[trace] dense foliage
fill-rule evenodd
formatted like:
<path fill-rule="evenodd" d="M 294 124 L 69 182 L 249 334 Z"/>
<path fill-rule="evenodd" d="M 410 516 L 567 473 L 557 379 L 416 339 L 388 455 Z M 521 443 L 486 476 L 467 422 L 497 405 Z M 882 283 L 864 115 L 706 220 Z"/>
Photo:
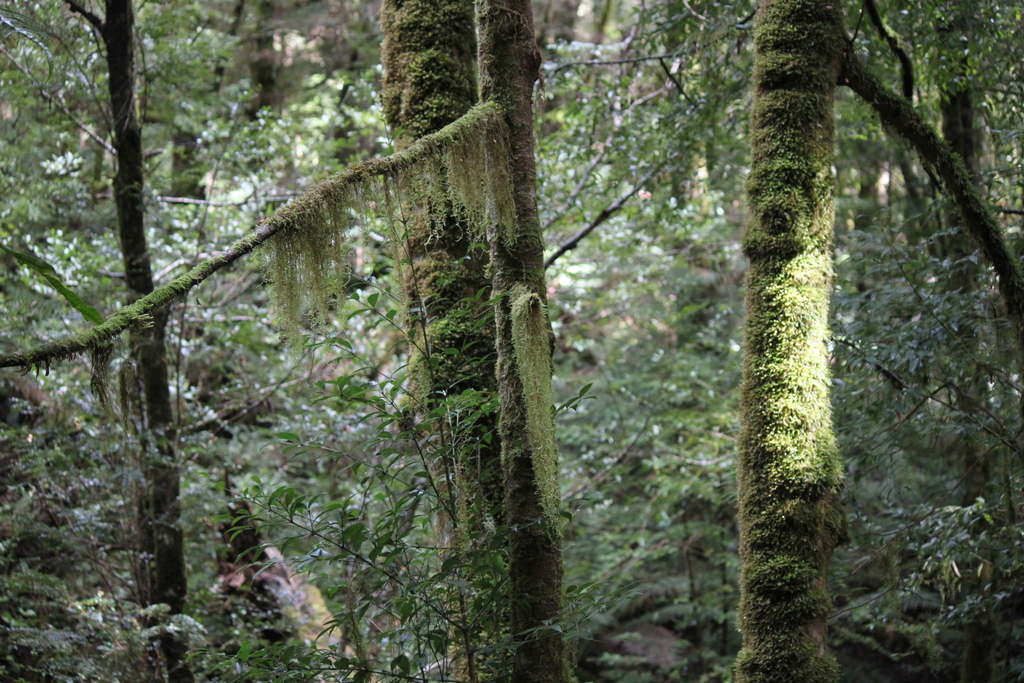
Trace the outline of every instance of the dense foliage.
<path fill-rule="evenodd" d="M 478 660 L 498 669 L 520 641 L 508 631 L 501 532 L 461 547 L 444 521 L 459 518 L 458 497 L 438 470 L 473 424 L 491 424 L 493 397 L 455 387 L 414 422 L 407 392 L 418 337 L 402 293 L 404 216 L 382 209 L 354 220 L 348 276 L 326 319 L 307 318 L 300 333 L 284 340 L 257 255 L 221 271 L 170 307 L 166 346 L 182 480 L 180 499 L 190 589 L 184 615 L 147 603 L 138 512 L 145 487 L 137 404 L 126 347 L 109 360 L 83 357 L 26 374 L 3 369 L 0 389 L 0 681 L 163 681 L 157 637 L 171 631 L 188 643 L 198 680 L 452 680 L 459 639 L 472 632 L 493 634 Z M 567 609 L 556 628 L 570 637 L 579 681 L 730 681 L 739 644 L 736 464 L 745 261 L 742 257 L 755 3 L 701 0 L 537 0 L 534 11 L 544 62 L 535 100 L 540 212 L 548 247 L 548 309 L 555 332 L 555 397 L 564 523 Z M 830 343 L 834 420 L 845 471 L 849 539 L 831 561 L 829 644 L 848 681 L 1024 681 L 1024 565 L 1019 348 L 989 265 L 964 232 L 934 173 L 847 88 L 836 96 L 836 243 Z M 138 111 L 144 137 L 146 226 L 155 279 L 162 284 L 232 242 L 293 197 L 353 162 L 390 152 L 399 133 L 383 124 L 378 2 L 260 0 L 135 2 Z M 126 302 L 111 182 L 115 169 L 103 49 L 88 19 L 59 2 L 26 2 L 0 10 L 0 306 L 5 324 L 0 353 L 20 352 L 89 326 L 86 305 L 106 319 Z M 911 66 L 914 104 L 962 154 L 1014 253 L 1020 252 L 1024 193 L 1024 14 L 1013 2 L 889 0 L 876 8 L 907 59 L 904 67 L 862 3 L 845 3 L 849 44 L 897 90 Z M 458 348 L 444 348 L 435 361 L 483 362 Z M 92 379 L 108 370 L 108 401 Z"/>

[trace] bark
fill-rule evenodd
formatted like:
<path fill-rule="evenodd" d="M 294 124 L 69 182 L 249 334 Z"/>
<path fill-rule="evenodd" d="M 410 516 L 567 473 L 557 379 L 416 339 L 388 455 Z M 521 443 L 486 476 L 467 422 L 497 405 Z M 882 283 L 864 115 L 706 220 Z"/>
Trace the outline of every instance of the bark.
<path fill-rule="evenodd" d="M 970 88 L 965 81 L 966 61 L 960 63 L 951 88 L 943 88 L 940 104 L 942 134 L 945 141 L 955 153 L 959 155 L 973 184 L 978 186 L 979 172 L 977 148 L 978 137 L 974 122 L 974 112 Z M 987 449 L 979 436 L 965 433 L 959 443 L 964 471 L 964 506 L 972 505 L 979 496 L 984 496 L 988 474 Z M 967 259 L 971 252 L 970 245 L 958 236 L 947 236 L 941 241 L 945 251 L 939 257 L 947 257 L 952 263 L 948 279 L 948 289 L 968 295 L 975 291 L 979 267 Z M 979 372 L 961 389 L 963 393 L 957 401 L 958 406 L 968 414 L 974 411 L 983 399 L 985 381 Z M 960 327 L 962 345 L 973 352 L 978 346 L 978 339 L 973 324 Z M 956 207 L 951 205 L 946 208 L 944 215 L 947 227 L 955 227 L 962 230 L 963 219 Z"/>
<path fill-rule="evenodd" d="M 842 469 L 832 427 L 828 341 L 829 296 L 833 276 L 832 255 L 834 183 L 831 172 L 833 153 L 833 96 L 845 45 L 842 39 L 843 15 L 840 5 L 822 0 L 768 0 L 761 4 L 755 38 L 755 88 L 751 127 L 752 161 L 747 188 L 751 214 L 743 249 L 749 259 L 738 471 L 741 573 L 740 615 L 744 646 L 737 659 L 736 680 L 743 683 L 821 683 L 839 681 L 838 664 L 826 651 L 826 622 L 832 607 L 826 588 L 827 567 L 833 550 L 846 534 L 841 503 Z"/>
<path fill-rule="evenodd" d="M 148 604 L 168 604 L 171 614 L 180 614 L 184 607 L 187 590 L 182 533 L 180 528 L 179 479 L 174 444 L 175 438 L 164 345 L 167 308 L 163 307 L 152 312 L 152 326 L 130 332 L 130 343 L 141 381 L 144 398 L 143 465 L 146 485 L 140 519 L 146 552 L 150 556 L 148 581 L 150 593 L 141 597 Z M 144 164 L 140 126 L 135 112 L 134 17 L 131 0 L 106 0 L 105 15 L 100 33 L 105 44 L 117 169 L 113 185 L 119 233 L 130 303 L 151 293 L 154 288 L 145 231 L 144 182 Z M 194 679 L 184 660 L 186 645 L 174 633 L 166 632 L 160 636 L 160 646 L 166 661 L 168 680 L 174 683 L 186 683 Z"/>
<path fill-rule="evenodd" d="M 535 41 L 532 8 L 529 0 L 481 0 L 478 4 L 480 81 L 483 100 L 496 103 L 503 111 L 509 132 L 509 167 L 516 215 L 514 230 L 491 229 L 489 236 L 494 287 L 500 421 L 506 489 L 506 522 L 509 528 L 511 625 L 515 640 L 520 641 L 513 659 L 512 683 L 563 683 L 568 679 L 564 643 L 558 625 L 562 603 L 562 566 L 557 466 L 550 398 L 552 334 L 547 314 L 543 258 L 543 239 L 537 211 L 532 101 L 533 87 L 539 75 L 540 57 Z"/>
<path fill-rule="evenodd" d="M 434 465 L 434 474 L 442 483 L 446 512 L 439 531 L 462 558 L 463 578 L 469 586 L 477 585 L 471 569 L 473 552 L 488 552 L 494 523 L 502 518 L 501 448 L 495 411 L 484 415 L 475 422 L 429 420 L 428 415 L 446 402 L 473 394 L 475 406 L 490 403 L 496 392 L 493 325 L 478 324 L 490 308 L 487 251 L 475 246 L 477 231 L 459 216 L 450 202 L 426 198 L 419 205 L 407 201 L 403 213 L 405 231 L 398 256 L 406 262 L 403 283 L 416 350 L 411 361 L 410 409 L 420 428 L 434 431 L 434 438 L 423 443 L 441 443 L 444 451 L 425 455 Z M 382 100 L 387 121 L 394 134 L 396 148 L 405 149 L 422 136 L 434 133 L 468 112 L 478 99 L 475 70 L 476 44 L 473 0 L 385 0 L 382 11 L 384 82 Z M 455 678 L 472 681 L 504 668 L 495 656 L 479 663 L 477 652 L 483 644 L 496 642 L 498 625 L 453 605 Z"/>

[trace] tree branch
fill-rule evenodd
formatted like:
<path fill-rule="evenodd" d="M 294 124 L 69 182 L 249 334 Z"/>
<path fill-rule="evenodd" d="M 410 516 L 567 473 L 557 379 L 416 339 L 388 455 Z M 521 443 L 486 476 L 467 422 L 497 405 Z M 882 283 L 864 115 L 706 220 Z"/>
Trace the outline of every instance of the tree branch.
<path fill-rule="evenodd" d="M 628 200 L 633 196 L 655 175 L 665 168 L 667 162 L 648 172 L 645 176 L 635 183 L 631 190 L 601 211 L 590 223 L 567 240 L 549 257 L 544 261 L 544 269 L 548 268 L 560 257 L 577 246 L 579 242 L 607 220 L 625 205 Z"/>
<path fill-rule="evenodd" d="M 104 27 L 104 22 L 95 14 L 83 7 L 73 0 L 66 0 L 67 5 L 72 12 L 80 15 L 84 18 L 97 30 L 102 34 Z"/>
<path fill-rule="evenodd" d="M 999 291 L 1015 328 L 1020 356 L 1024 360 L 1024 276 L 1019 261 L 1004 241 L 1001 228 L 990 209 L 986 206 L 963 161 L 914 108 L 910 101 L 886 88 L 866 67 L 856 54 L 848 54 L 840 83 L 849 87 L 874 108 L 884 124 L 911 144 L 927 166 L 933 169 L 962 216 L 965 230 L 980 247 L 995 270 Z"/>
<path fill-rule="evenodd" d="M 913 102 L 914 75 L 912 63 L 908 55 L 900 44 L 900 36 L 884 22 L 879 13 L 875 0 L 865 0 L 865 4 L 869 17 L 881 36 L 887 43 L 900 62 L 901 66 L 903 96 L 909 101 Z"/>
<path fill-rule="evenodd" d="M 55 96 L 48 92 L 17 59 L 0 45 L 0 52 L 10 60 L 18 70 L 31 80 L 38 89 L 41 97 L 48 102 L 55 105 L 83 132 L 112 155 L 116 155 L 116 151 L 110 144 L 81 121 L 70 111 L 58 89 Z"/>
<path fill-rule="evenodd" d="M 578 61 L 566 63 L 553 68 L 552 75 L 564 70 L 578 66 L 597 66 L 616 65 L 661 60 L 678 57 L 685 54 L 685 50 L 680 50 L 675 52 L 648 56 L 601 61 L 603 60 Z"/>
<path fill-rule="evenodd" d="M 491 102 L 474 107 L 462 117 L 436 133 L 422 138 L 406 149 L 386 157 L 374 159 L 352 166 L 324 181 L 278 211 L 275 215 L 258 223 L 254 231 L 233 244 L 227 249 L 200 263 L 188 272 L 120 310 L 100 325 L 73 336 L 47 343 L 28 352 L 0 355 L 0 367 L 48 368 L 50 363 L 69 359 L 82 352 L 108 343 L 115 337 L 131 327 L 145 326 L 153 313 L 198 285 L 222 268 L 250 252 L 282 231 L 301 230 L 308 217 L 324 211 L 330 197 L 377 178 L 389 179 L 425 159 L 432 157 L 481 127 L 502 119 L 498 107 Z"/>

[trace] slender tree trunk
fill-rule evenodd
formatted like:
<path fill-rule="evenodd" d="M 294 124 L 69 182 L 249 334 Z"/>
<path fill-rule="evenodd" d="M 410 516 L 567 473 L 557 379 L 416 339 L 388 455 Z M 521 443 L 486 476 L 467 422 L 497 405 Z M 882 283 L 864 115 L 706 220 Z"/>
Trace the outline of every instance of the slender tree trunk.
<path fill-rule="evenodd" d="M 139 369 L 144 395 L 143 463 L 146 485 L 141 522 L 149 563 L 150 604 L 168 604 L 172 615 L 183 611 L 187 590 L 182 535 L 180 527 L 179 479 L 174 446 L 175 439 L 164 344 L 167 309 L 163 308 L 153 314 L 153 325 L 130 334 L 132 352 Z M 114 193 L 129 302 L 152 292 L 154 287 L 144 225 L 144 170 L 141 132 L 135 111 L 134 20 L 131 0 L 107 0 L 101 34 L 106 47 L 117 171 L 114 180 Z M 159 639 L 168 669 L 168 680 L 174 683 L 188 683 L 194 679 L 184 660 L 186 645 L 174 634 L 166 632 Z"/>
<path fill-rule="evenodd" d="M 279 111 L 283 99 L 279 82 L 280 58 L 275 45 L 275 31 L 273 25 L 276 8 L 274 0 L 258 0 L 256 7 L 257 18 L 256 29 L 252 45 L 254 52 L 248 67 L 256 93 L 249 110 L 249 116 L 254 119 L 262 108 L 270 108 L 275 111 Z"/>
<path fill-rule="evenodd" d="M 565 683 L 568 675 L 560 623 L 562 601 L 562 566 L 559 495 L 551 391 L 551 355 L 553 339 L 547 312 L 543 259 L 543 240 L 537 210 L 532 101 L 533 87 L 539 75 L 540 57 L 534 37 L 533 15 L 530 0 L 482 0 L 478 1 L 480 81 L 483 98 L 502 106 L 509 131 L 510 173 L 516 215 L 514 229 L 493 228 L 490 232 L 495 307 L 500 421 L 506 488 L 506 522 L 509 528 L 511 623 L 515 640 L 520 640 L 513 661 L 512 683 Z"/>
<path fill-rule="evenodd" d="M 765 0 L 760 7 L 755 42 L 755 88 L 752 121 L 752 164 L 747 186 L 751 216 L 743 249 L 750 261 L 747 289 L 739 464 L 741 547 L 741 627 L 744 645 L 737 661 L 737 682 L 830 683 L 839 681 L 838 665 L 826 651 L 826 621 L 832 606 L 825 584 L 829 558 L 846 531 L 841 505 L 842 469 L 832 429 L 828 336 L 829 295 L 833 276 L 832 255 L 834 181 L 831 172 L 833 153 L 833 98 L 844 48 L 841 5 L 827 0 Z"/>
<path fill-rule="evenodd" d="M 492 402 L 496 392 L 493 324 L 479 324 L 490 309 L 486 250 L 474 246 L 474 232 L 447 202 L 438 207 L 427 197 L 423 204 L 403 206 L 404 236 L 397 248 L 404 267 L 404 288 L 417 349 L 411 362 L 411 409 L 419 422 L 446 401 L 472 400 L 475 408 Z M 477 102 L 476 63 L 476 38 L 473 0 L 385 0 L 381 10 L 384 74 L 383 103 L 387 122 L 395 133 L 395 146 L 403 150 L 421 136 L 436 132 L 467 112 Z M 441 443 L 444 452 L 427 454 L 443 484 L 447 514 L 440 530 L 464 561 L 466 585 L 477 585 L 470 572 L 472 552 L 490 552 L 489 543 L 496 522 L 502 520 L 503 498 L 500 440 L 497 435 L 497 414 L 491 411 L 474 422 L 434 420 L 425 428 L 443 431 L 431 443 Z M 482 662 L 476 653 L 480 646 L 497 640 L 498 621 L 467 613 L 458 606 L 473 602 L 465 597 L 454 608 L 453 648 L 457 679 L 472 681 L 503 668 L 499 661 Z"/>
<path fill-rule="evenodd" d="M 967 61 L 965 57 L 951 65 L 954 71 L 948 87 L 943 88 L 940 103 L 942 137 L 960 157 L 973 183 L 977 185 L 979 180 L 978 139 Z M 978 614 L 964 624 L 964 650 L 961 668 L 960 683 L 989 683 L 993 680 L 995 632 L 991 614 Z M 963 466 L 964 491 L 963 505 L 970 506 L 980 497 L 986 497 L 990 470 L 986 446 L 980 436 L 967 431 L 960 437 L 958 445 Z M 962 236 L 946 237 L 948 256 L 953 263 L 949 279 L 949 288 L 967 295 L 975 290 L 979 267 L 966 258 L 971 250 Z M 974 370 L 957 401 L 958 408 L 968 413 L 975 412 L 984 400 L 985 382 L 981 372 Z M 965 17 L 955 18 L 952 26 L 940 30 L 946 40 L 949 55 L 961 53 L 959 42 L 967 31 Z M 978 346 L 977 335 L 971 325 L 961 327 L 961 343 L 973 352 Z M 987 561 L 983 560 L 984 581 L 965 580 L 965 590 L 984 591 L 984 585 L 991 582 L 990 572 L 986 572 Z M 956 226 L 963 232 L 963 218 L 953 205 L 945 211 L 947 226 Z"/>

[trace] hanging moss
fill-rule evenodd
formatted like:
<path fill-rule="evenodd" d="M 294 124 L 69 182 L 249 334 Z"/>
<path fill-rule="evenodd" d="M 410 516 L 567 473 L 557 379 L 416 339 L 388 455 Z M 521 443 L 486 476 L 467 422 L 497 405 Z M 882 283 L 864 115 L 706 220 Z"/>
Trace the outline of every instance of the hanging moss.
<path fill-rule="evenodd" d="M 326 265 L 343 265 L 335 262 L 339 253 L 335 232 L 345 230 L 350 223 L 345 217 L 369 204 L 361 198 L 370 195 L 375 183 L 403 178 L 411 183 L 440 159 L 446 165 L 472 163 L 478 168 L 495 168 L 492 157 L 500 156 L 507 147 L 504 117 L 495 105 L 487 103 L 475 107 L 460 118 L 436 133 L 422 138 L 408 148 L 387 157 L 370 160 L 349 168 L 324 181 L 257 225 L 256 229 L 220 253 L 200 263 L 190 271 L 123 308 L 100 325 L 73 336 L 42 345 L 27 352 L 0 355 L 0 367 L 45 368 L 51 363 L 70 359 L 78 354 L 103 345 L 130 328 L 138 326 L 154 313 L 202 282 L 220 269 L 262 245 L 275 239 L 293 240 L 292 246 L 278 245 L 279 254 L 297 253 L 299 244 L 320 245 L 330 240 Z M 480 186 L 486 185 L 498 198 L 487 212 L 487 223 L 514 226 L 510 187 L 497 188 L 496 183 L 507 183 L 507 175 L 480 179 Z M 277 284 L 295 295 L 286 297 L 288 308 L 283 312 L 283 328 L 298 329 L 299 311 L 309 304 L 304 293 L 289 281 L 296 274 L 293 268 L 281 265 Z M 447 195 L 459 206 L 474 206 L 478 200 L 467 195 L 468 189 L 453 188 Z M 331 280 L 323 274 L 336 272 L 318 261 L 319 282 Z M 315 315 L 322 311 L 324 290 L 315 293 L 319 303 Z M 271 278 L 276 267 L 271 260 L 267 266 Z M 312 228 L 312 235 L 301 235 L 306 227 Z M 465 151 L 445 154 L 452 147 Z M 483 143 L 482 159 L 479 142 L 470 143 L 474 139 Z M 306 258 L 319 258 L 308 254 Z"/>
<path fill-rule="evenodd" d="M 841 6 L 813 0 L 771 0 L 762 4 L 755 40 L 755 93 L 752 117 L 752 163 L 747 186 L 751 215 L 743 245 L 748 259 L 744 360 L 739 461 L 741 548 L 741 627 L 745 642 L 735 664 L 738 683 L 833 683 L 839 680 L 838 664 L 825 650 L 826 621 L 832 606 L 826 590 L 827 561 L 845 531 L 840 500 L 842 471 L 831 423 L 828 314 L 831 283 L 834 180 L 831 176 L 833 135 L 832 100 L 843 51 Z"/>
<path fill-rule="evenodd" d="M 342 291 L 348 266 L 347 234 L 359 216 L 378 215 L 393 221 L 406 206 L 426 207 L 427 215 L 424 219 L 436 236 L 451 225 L 448 217 L 454 209 L 472 240 L 482 239 L 488 225 L 497 224 L 507 232 L 515 223 L 511 194 L 506 175 L 488 176 L 488 170 L 507 153 L 503 122 L 489 105 L 481 105 L 438 133 L 395 154 L 393 158 L 409 155 L 408 161 L 390 166 L 379 173 L 340 174 L 284 208 L 272 220 L 284 222 L 279 235 L 263 247 L 263 265 L 271 286 L 272 301 L 280 328 L 292 343 L 300 339 L 304 313 L 308 313 L 314 326 L 326 322 L 331 298 Z"/>
<path fill-rule="evenodd" d="M 109 413 L 110 405 L 108 386 L 109 366 L 113 351 L 113 347 L 110 343 L 93 347 L 90 351 L 90 361 L 92 369 L 90 389 L 104 411 Z"/>
<path fill-rule="evenodd" d="M 546 518 L 553 529 L 558 528 L 561 499 L 558 482 L 557 449 L 553 416 L 553 397 L 551 384 L 552 366 L 549 340 L 550 328 L 546 305 L 537 294 L 521 284 L 516 284 L 511 291 L 511 316 L 512 338 L 518 371 L 523 390 L 523 400 L 526 412 L 526 425 L 535 476 Z"/>
<path fill-rule="evenodd" d="M 119 410 L 123 426 L 127 432 L 133 431 L 132 426 L 136 410 L 136 405 L 139 396 L 137 367 L 134 361 L 128 360 L 123 360 L 120 365 L 118 376 L 118 390 Z"/>

